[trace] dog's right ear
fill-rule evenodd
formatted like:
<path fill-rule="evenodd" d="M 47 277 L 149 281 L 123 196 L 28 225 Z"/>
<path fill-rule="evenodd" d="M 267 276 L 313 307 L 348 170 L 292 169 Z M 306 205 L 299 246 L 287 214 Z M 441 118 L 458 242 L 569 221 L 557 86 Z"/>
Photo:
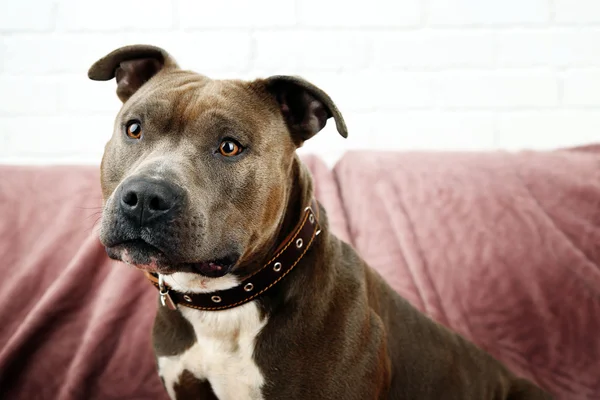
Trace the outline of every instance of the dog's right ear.
<path fill-rule="evenodd" d="M 178 68 L 177 64 L 173 58 L 164 50 L 158 47 L 147 45 L 133 45 L 122 47 L 117 49 L 95 62 L 90 68 L 88 72 L 88 77 L 93 80 L 104 81 L 110 80 L 116 77 L 117 85 L 117 95 L 122 102 L 126 102 L 140 87 L 160 71 L 167 68 Z"/>

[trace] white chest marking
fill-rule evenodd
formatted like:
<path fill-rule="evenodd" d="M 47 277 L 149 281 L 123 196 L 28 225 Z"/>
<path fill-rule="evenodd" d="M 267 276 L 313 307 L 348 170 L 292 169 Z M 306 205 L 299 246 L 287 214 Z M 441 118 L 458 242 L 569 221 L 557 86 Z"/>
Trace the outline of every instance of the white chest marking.
<path fill-rule="evenodd" d="M 159 357 L 158 361 L 159 373 L 164 380 L 168 392 L 171 398 L 175 398 L 174 387 L 183 371 L 187 370 L 199 379 L 207 379 L 219 400 L 229 400 L 246 399 L 259 400 L 263 399 L 260 388 L 264 383 L 264 378 L 253 358 L 256 337 L 266 324 L 267 320 L 261 320 L 259 310 L 254 301 L 232 309 L 213 312 L 202 311 L 180 306 L 179 309 L 184 317 L 189 320 L 195 331 L 197 342 L 185 352 L 177 356 Z M 167 282 L 181 291 L 186 280 L 184 274 L 173 274 L 178 276 L 170 276 L 171 280 L 178 281 L 179 285 L 174 282 Z M 222 282 L 220 289 L 236 285 L 235 281 Z M 188 291 L 205 291 L 201 289 L 190 290 L 188 285 Z M 217 289 L 211 286 L 210 291 Z"/>

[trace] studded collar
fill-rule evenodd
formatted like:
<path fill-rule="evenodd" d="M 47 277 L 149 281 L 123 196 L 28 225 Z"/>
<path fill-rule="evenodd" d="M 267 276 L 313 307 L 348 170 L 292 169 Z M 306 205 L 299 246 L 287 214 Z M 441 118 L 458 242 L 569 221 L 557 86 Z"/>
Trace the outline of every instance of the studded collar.
<path fill-rule="evenodd" d="M 299 262 L 313 243 L 320 230 L 318 219 L 318 203 L 313 199 L 310 206 L 306 207 L 299 222 L 289 236 L 281 244 L 267 263 L 260 269 L 250 276 L 246 278 L 238 285 L 229 289 L 206 293 L 182 293 L 174 290 L 166 285 L 163 280 L 163 276 L 146 272 L 146 277 L 158 288 L 162 305 L 174 310 L 180 305 L 200 310 L 215 311 L 233 308 L 253 300 L 267 291 L 284 278 Z"/>

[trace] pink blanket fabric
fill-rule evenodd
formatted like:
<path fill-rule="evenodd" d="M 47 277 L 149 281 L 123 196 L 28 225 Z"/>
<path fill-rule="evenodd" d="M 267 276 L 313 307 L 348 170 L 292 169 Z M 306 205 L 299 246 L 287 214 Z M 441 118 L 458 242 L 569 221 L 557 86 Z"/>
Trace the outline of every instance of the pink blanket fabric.
<path fill-rule="evenodd" d="M 318 158 L 304 158 L 315 178 L 316 195 L 327 210 L 334 233 L 350 243 L 404 296 L 427 314 L 458 331 L 507 363 L 512 369 L 539 382 L 565 400 L 600 399 L 600 268 L 600 149 L 594 148 L 548 153 L 500 154 L 403 154 L 357 153 L 346 156 L 331 173 Z M 76 167 L 31 168 L 0 166 L 0 285 L 0 399 L 167 399 L 156 373 L 150 342 L 150 331 L 156 308 L 156 291 L 137 271 L 108 259 L 93 230 L 101 205 L 98 168 Z"/>
<path fill-rule="evenodd" d="M 517 373 L 533 379 L 563 400 L 600 400 L 600 146 L 585 149 L 540 153 L 441 154 L 353 153 L 346 155 L 335 168 L 351 236 L 359 253 L 390 282 L 398 292 L 431 317 L 459 332 L 503 361 Z"/>
<path fill-rule="evenodd" d="M 0 399 L 29 400 L 46 400 L 168 399 L 157 374 L 151 346 L 150 335 L 157 304 L 157 292 L 138 271 L 108 259 L 94 231 L 95 223 L 100 216 L 101 199 L 98 168 L 85 167 L 21 167 L 1 166 L 0 172 L 0 319 Z M 307 157 L 306 161 L 315 177 L 317 198 L 330 210 L 332 228 L 342 236 L 347 235 L 338 193 L 330 171 L 317 158 Z"/>
<path fill-rule="evenodd" d="M 0 284 L 0 319 L 0 392 L 3 399 L 166 399 L 155 371 L 149 335 L 156 305 L 155 292 L 141 277 L 140 273 L 108 259 L 93 230 L 101 205 L 98 168 L 35 168 L 1 167 L 0 172 L 0 269 L 3 278 Z"/>

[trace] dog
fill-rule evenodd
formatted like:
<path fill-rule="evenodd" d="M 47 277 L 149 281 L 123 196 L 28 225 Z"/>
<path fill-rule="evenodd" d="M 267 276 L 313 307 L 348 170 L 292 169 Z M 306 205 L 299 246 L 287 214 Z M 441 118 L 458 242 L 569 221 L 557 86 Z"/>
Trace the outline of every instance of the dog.
<path fill-rule="evenodd" d="M 104 202 L 100 239 L 110 257 L 141 269 L 158 290 L 158 309 L 152 334 L 159 375 L 171 399 L 335 399 L 354 400 L 377 399 L 411 400 L 552 399 L 550 395 L 529 381 L 516 376 L 484 351 L 422 314 L 401 297 L 347 244 L 330 233 L 325 210 L 314 200 L 311 176 L 294 151 L 334 119 L 338 133 L 346 138 L 348 129 L 338 108 L 324 91 L 299 77 L 277 76 L 252 81 L 216 80 L 181 68 L 165 50 L 147 44 L 119 48 L 94 63 L 87 74 L 91 80 L 107 81 L 116 78 L 118 98 L 123 102 L 101 162 L 101 183 Z"/>

